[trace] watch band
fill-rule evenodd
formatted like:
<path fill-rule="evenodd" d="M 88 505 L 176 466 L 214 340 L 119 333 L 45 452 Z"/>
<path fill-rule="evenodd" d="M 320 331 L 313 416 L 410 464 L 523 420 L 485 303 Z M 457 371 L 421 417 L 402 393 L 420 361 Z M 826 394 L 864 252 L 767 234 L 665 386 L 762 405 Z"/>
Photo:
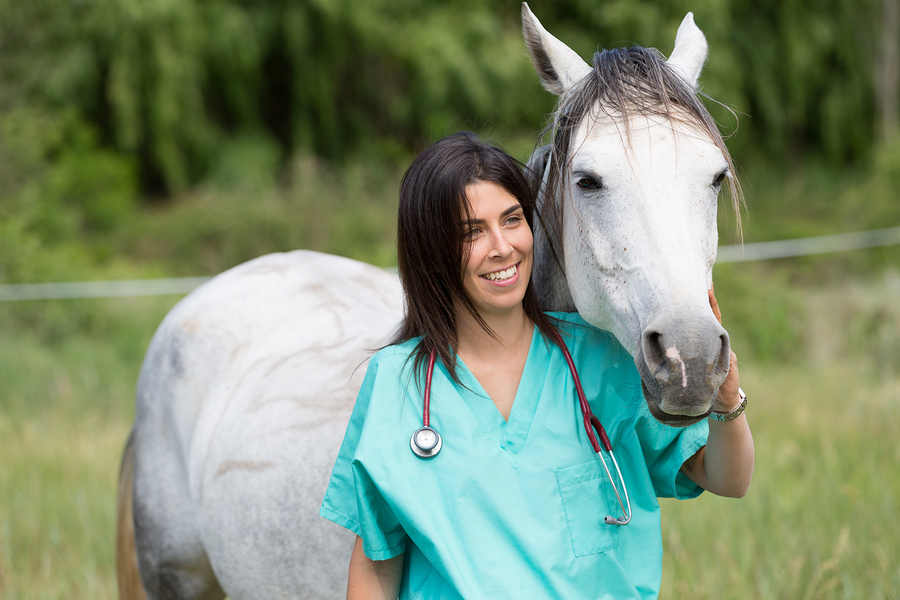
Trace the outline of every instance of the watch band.
<path fill-rule="evenodd" d="M 747 405 L 747 397 L 743 390 L 739 387 L 738 391 L 741 402 L 738 407 L 731 411 L 726 413 L 714 412 L 710 413 L 709 418 L 721 422 L 727 422 L 733 420 L 743 413 Z"/>

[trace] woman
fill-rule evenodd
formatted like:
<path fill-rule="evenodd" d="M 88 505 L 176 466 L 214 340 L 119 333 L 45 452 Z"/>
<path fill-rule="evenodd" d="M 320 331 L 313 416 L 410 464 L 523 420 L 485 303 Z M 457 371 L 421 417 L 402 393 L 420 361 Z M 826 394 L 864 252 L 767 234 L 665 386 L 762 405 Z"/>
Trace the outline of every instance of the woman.
<path fill-rule="evenodd" d="M 656 598 L 660 584 L 662 548 L 657 497 L 691 498 L 705 491 L 739 497 L 747 490 L 753 466 L 753 445 L 738 389 L 738 371 L 733 353 L 730 374 L 720 390 L 715 410 L 737 418 L 674 430 L 650 418 L 632 359 L 610 334 L 591 327 L 573 313 L 543 314 L 531 283 L 533 190 L 515 159 L 467 134 L 458 134 L 437 142 L 414 159 L 401 184 L 398 235 L 398 263 L 407 301 L 407 316 L 394 342 L 374 356 L 368 368 L 320 514 L 358 534 L 350 565 L 348 598 Z M 628 525 L 618 477 L 608 478 L 588 438 L 564 347 L 587 376 L 582 382 L 590 406 L 611 437 L 631 503 Z M 431 354 L 437 358 L 430 384 L 431 422 L 443 438 L 426 435 L 424 453 L 407 436 L 422 427 L 424 395 Z"/>

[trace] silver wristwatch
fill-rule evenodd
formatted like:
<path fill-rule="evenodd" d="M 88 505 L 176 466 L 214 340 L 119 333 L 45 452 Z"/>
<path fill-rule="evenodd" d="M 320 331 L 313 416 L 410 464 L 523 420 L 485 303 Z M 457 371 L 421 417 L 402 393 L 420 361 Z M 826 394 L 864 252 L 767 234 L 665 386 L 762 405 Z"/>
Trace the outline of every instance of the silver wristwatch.
<path fill-rule="evenodd" d="M 739 387 L 738 391 L 741 402 L 740 405 L 730 412 L 724 413 L 715 412 L 710 413 L 709 418 L 721 422 L 727 422 L 733 420 L 743 413 L 747 405 L 747 397 L 743 390 Z"/>

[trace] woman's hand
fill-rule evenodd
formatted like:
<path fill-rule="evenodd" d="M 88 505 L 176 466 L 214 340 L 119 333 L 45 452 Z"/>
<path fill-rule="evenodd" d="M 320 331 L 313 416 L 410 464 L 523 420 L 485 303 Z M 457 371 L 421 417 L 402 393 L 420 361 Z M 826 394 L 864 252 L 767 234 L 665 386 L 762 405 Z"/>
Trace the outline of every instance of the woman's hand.
<path fill-rule="evenodd" d="M 740 405 L 741 401 L 739 392 L 740 382 L 738 365 L 735 353 L 731 350 L 730 355 L 730 363 L 728 375 L 720 387 L 716 401 L 713 408 L 714 412 L 725 413 L 735 410 Z M 720 325 L 722 321 L 720 309 L 716 298 L 714 294 L 714 286 L 708 290 L 709 304 Z"/>
<path fill-rule="evenodd" d="M 745 414 L 740 414 L 735 419 L 725 422 L 709 419 L 709 436 L 706 445 L 682 464 L 681 472 L 702 488 L 717 495 L 731 497 L 741 497 L 747 492 L 753 473 L 755 454 L 752 436 Z M 741 401 L 739 394 L 739 375 L 735 354 L 731 351 L 729 373 L 720 388 L 713 410 L 720 412 L 730 412 L 737 408 Z M 721 315 L 712 287 L 708 291 L 710 306 L 721 324 Z"/>

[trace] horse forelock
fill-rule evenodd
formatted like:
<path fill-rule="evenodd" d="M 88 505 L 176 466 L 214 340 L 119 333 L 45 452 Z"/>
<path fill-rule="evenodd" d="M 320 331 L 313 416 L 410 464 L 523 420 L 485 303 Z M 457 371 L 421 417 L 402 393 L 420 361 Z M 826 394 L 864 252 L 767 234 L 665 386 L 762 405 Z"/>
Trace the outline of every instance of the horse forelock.
<path fill-rule="evenodd" d="M 631 144 L 630 120 L 636 116 L 656 116 L 688 127 L 707 137 L 720 149 L 732 175 L 726 181 L 736 218 L 738 235 L 741 231 L 742 190 L 728 149 L 715 121 L 701 100 L 702 96 L 733 111 L 687 83 L 666 61 L 657 49 L 635 46 L 597 52 L 593 56 L 593 71 L 577 85 L 561 95 L 546 131 L 552 135 L 549 173 L 544 184 L 540 215 L 558 263 L 562 268 L 562 206 L 569 164 L 578 150 L 575 146 L 575 135 L 585 118 L 595 110 L 623 124 L 627 146 Z"/>

